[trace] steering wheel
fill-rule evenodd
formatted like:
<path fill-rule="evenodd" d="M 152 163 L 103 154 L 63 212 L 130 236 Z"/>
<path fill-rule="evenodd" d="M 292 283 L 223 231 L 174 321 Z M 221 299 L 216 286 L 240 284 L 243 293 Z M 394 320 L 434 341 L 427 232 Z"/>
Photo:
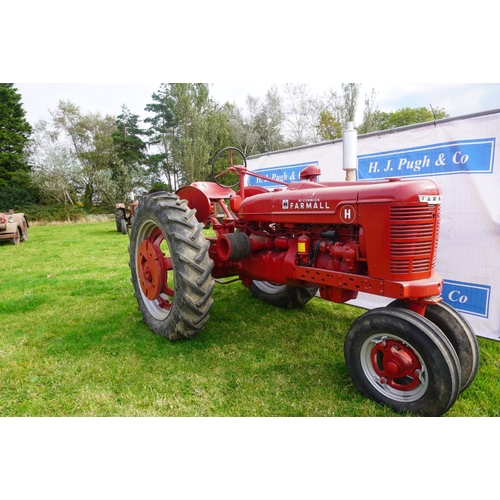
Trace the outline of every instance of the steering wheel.
<path fill-rule="evenodd" d="M 217 153 L 212 163 L 212 176 L 215 182 L 220 186 L 226 188 L 232 188 L 236 186 L 240 183 L 240 169 L 242 168 L 246 169 L 247 163 L 246 157 L 242 151 L 235 147 L 226 147 Z M 233 161 L 233 153 L 236 153 L 236 157 L 238 160 L 240 156 L 244 163 L 235 165 Z M 220 169 L 220 173 L 215 173 Z M 229 167 L 225 166 L 229 163 Z"/>

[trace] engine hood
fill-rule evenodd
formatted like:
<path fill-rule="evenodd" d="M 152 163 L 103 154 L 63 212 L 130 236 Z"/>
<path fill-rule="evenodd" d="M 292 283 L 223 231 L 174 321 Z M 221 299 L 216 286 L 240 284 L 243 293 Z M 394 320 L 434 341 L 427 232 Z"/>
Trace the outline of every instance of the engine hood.
<path fill-rule="evenodd" d="M 426 179 L 411 180 L 389 179 L 384 181 L 320 183 L 312 182 L 304 182 L 292 183 L 285 190 L 260 194 L 248 197 L 240 205 L 238 212 L 240 218 L 251 221 L 262 221 L 273 223 L 356 223 L 355 220 L 346 220 L 340 217 L 346 206 L 358 206 L 362 204 L 385 204 L 440 203 L 440 190 L 433 181 Z"/>

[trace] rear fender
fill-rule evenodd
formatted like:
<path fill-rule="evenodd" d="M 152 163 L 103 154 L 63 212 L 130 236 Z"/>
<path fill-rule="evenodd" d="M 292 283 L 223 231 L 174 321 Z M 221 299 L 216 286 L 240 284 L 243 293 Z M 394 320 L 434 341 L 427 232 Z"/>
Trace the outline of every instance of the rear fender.
<path fill-rule="evenodd" d="M 225 199 L 229 199 L 236 194 L 232 189 L 222 187 L 213 182 L 195 182 L 190 185 L 184 186 L 178 189 L 176 192 L 180 199 L 184 199 L 187 200 L 189 208 L 196 209 L 196 217 L 199 222 L 204 224 L 210 216 L 213 210 L 213 203 L 220 202 Z"/>

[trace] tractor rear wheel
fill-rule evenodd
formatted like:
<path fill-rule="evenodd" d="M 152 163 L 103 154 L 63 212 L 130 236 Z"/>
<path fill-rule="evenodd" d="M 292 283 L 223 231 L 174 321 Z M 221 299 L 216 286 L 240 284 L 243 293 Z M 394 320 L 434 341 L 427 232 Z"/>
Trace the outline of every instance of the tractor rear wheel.
<path fill-rule="evenodd" d="M 461 370 L 461 392 L 468 388 L 472 383 L 476 376 L 478 371 L 480 360 L 480 352 L 477 340 L 472 328 L 464 317 L 453 308 L 444 302 L 440 302 L 433 305 L 427 305 L 425 315 L 425 317 L 438 327 L 446 336 L 453 346 L 460 362 Z M 389 304 L 389 307 L 407 307 L 406 303 L 401 300 L 397 300 Z"/>
<path fill-rule="evenodd" d="M 453 405 L 460 391 L 460 366 L 458 358 L 450 342 L 437 326 L 421 315 L 405 309 L 387 307 L 374 309 L 360 316 L 352 325 L 346 337 L 344 348 L 345 361 L 353 383 L 363 395 L 398 412 L 408 412 L 424 416 L 441 416 Z"/>
<path fill-rule="evenodd" d="M 287 285 L 276 285 L 266 281 L 262 281 L 254 280 L 251 284 L 247 286 L 252 296 L 258 298 L 264 302 L 279 308 L 286 309 L 297 309 L 302 307 L 314 297 L 318 288 L 317 286 L 311 288 L 301 287 L 295 287 Z"/>
<path fill-rule="evenodd" d="M 135 295 L 145 322 L 153 332 L 170 340 L 189 339 L 194 337 L 203 327 L 209 318 L 209 312 L 213 302 L 211 295 L 214 284 L 211 274 L 213 262 L 208 256 L 209 243 L 202 234 L 202 226 L 195 217 L 195 211 L 189 208 L 186 200 L 180 200 L 176 194 L 160 192 L 142 198 L 134 215 L 130 233 L 129 262 Z"/>

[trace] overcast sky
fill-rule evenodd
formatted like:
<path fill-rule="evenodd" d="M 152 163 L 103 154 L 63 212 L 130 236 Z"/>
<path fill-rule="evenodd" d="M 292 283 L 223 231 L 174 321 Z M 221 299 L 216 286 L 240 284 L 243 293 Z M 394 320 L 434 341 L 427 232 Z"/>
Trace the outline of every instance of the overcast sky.
<path fill-rule="evenodd" d="M 62 22 L 61 0 L 45 2 L 10 2 L 4 8 L 6 21 L 0 31 L 0 42 L 13 49 L 3 51 L 0 66 L 0 80 L 43 83 L 17 83 L 29 121 L 34 122 L 56 107 L 59 99 L 69 100 L 87 111 L 118 115 L 123 104 L 144 119 L 144 110 L 160 83 L 47 83 L 58 82 L 223 81 L 212 85 L 211 95 L 220 102 L 235 102 L 243 108 L 247 95 L 263 97 L 272 84 L 259 82 L 314 81 L 309 86 L 317 96 L 330 88 L 339 89 L 341 83 L 327 83 L 339 77 L 346 80 L 380 80 L 398 83 L 363 83 L 362 94 L 369 94 L 373 87 L 378 92 L 377 107 L 383 111 L 394 111 L 403 107 L 442 107 L 453 117 L 500 108 L 500 83 L 402 83 L 405 78 L 456 82 L 462 79 L 475 79 L 490 82 L 498 78 L 495 62 L 497 57 L 496 16 L 483 14 L 480 4 L 490 5 L 480 0 L 472 8 L 425 0 L 408 15 L 400 10 L 400 4 L 394 0 L 366 3 L 339 2 L 328 8 L 324 2 L 313 0 L 306 5 L 283 8 L 282 3 L 257 0 L 240 16 L 223 1 L 162 2 L 147 0 L 136 6 L 117 9 L 115 3 L 90 0 L 86 8 L 66 13 L 69 22 Z M 16 19 L 23 19 L 21 38 Z M 33 4 L 28 13 L 26 3 Z M 363 99 L 357 107 L 362 111 Z"/>
<path fill-rule="evenodd" d="M 49 110 L 55 109 L 59 100 L 68 100 L 79 106 L 83 112 L 99 112 L 103 114 L 119 115 L 123 104 L 142 119 L 146 117 L 145 106 L 151 102 L 151 95 L 159 89 L 160 83 L 16 83 L 15 85 L 22 97 L 22 102 L 29 122 L 33 123 L 40 118 L 49 116 Z M 376 104 L 381 111 L 393 111 L 405 107 L 442 107 L 452 116 L 457 116 L 500 108 L 500 83 L 406 83 L 396 84 L 374 83 L 362 83 L 362 95 L 370 93 L 373 87 L 378 93 Z M 246 96 L 263 97 L 273 83 L 214 83 L 211 87 L 211 96 L 221 103 L 228 101 L 244 108 Z M 312 93 L 320 96 L 330 88 L 336 90 L 340 89 L 340 83 L 308 83 Z M 364 106 L 361 99 L 358 107 L 360 114 Z M 276 83 L 279 89 L 284 84 Z"/>

